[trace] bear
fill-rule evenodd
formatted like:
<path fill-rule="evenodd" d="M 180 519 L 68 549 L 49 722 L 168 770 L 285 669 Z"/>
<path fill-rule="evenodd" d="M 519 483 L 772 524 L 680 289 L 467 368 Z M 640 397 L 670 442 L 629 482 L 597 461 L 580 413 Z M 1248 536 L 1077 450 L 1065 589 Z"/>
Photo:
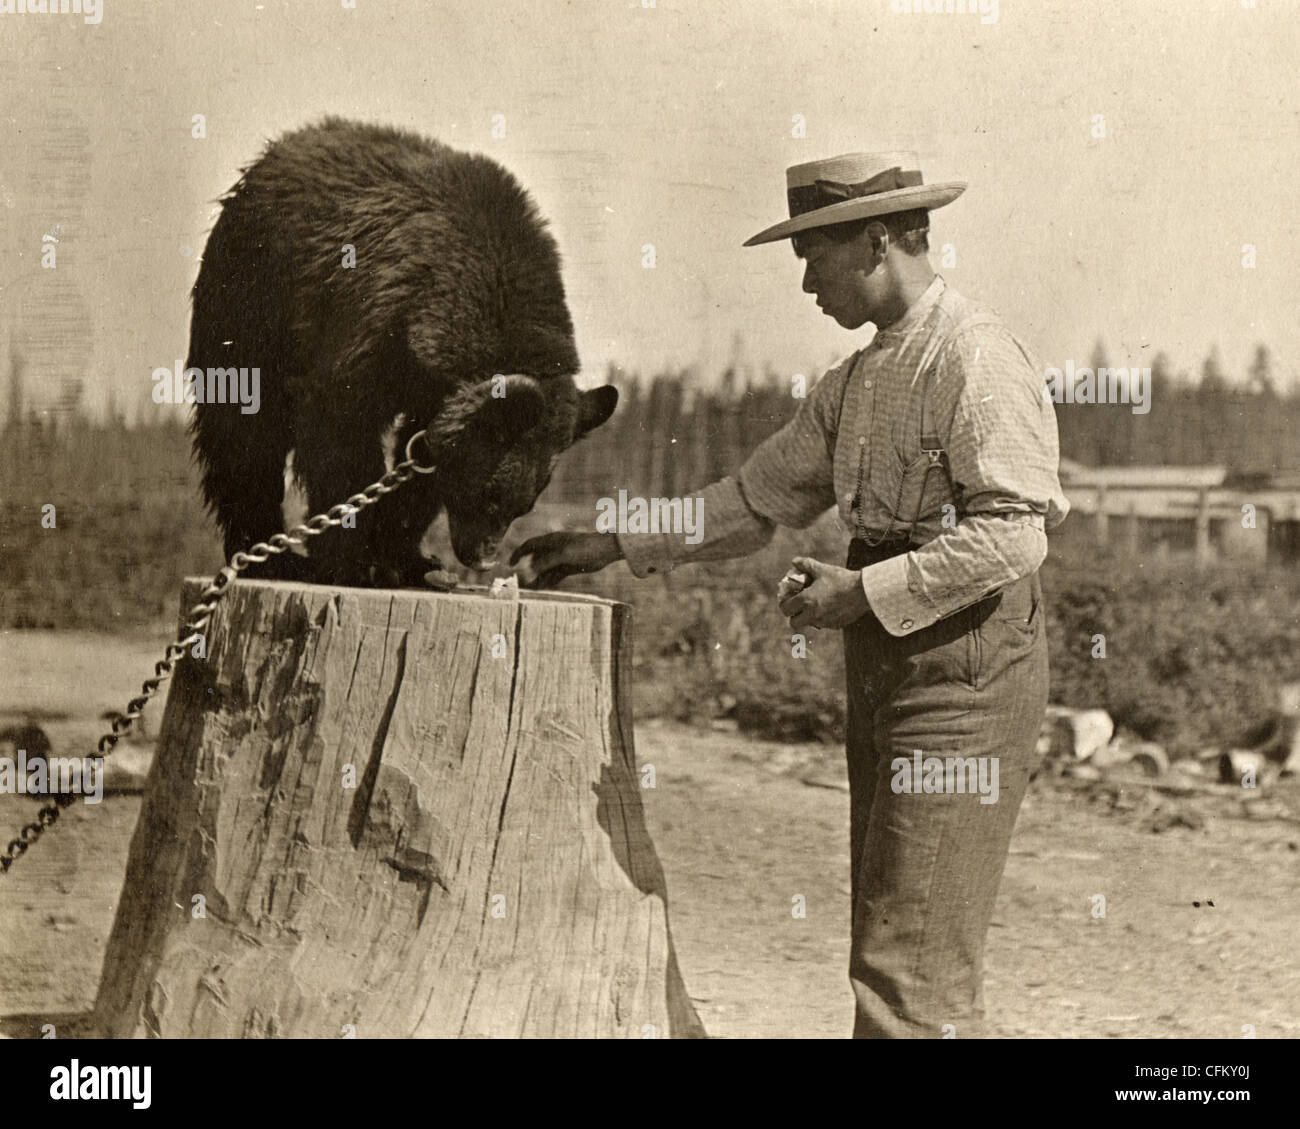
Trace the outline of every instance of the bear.
<path fill-rule="evenodd" d="M 386 439 L 400 457 L 413 434 L 428 429 L 411 453 L 434 473 L 416 476 L 338 528 L 312 540 L 307 558 L 284 554 L 248 574 L 342 585 L 393 587 L 453 583 L 440 561 L 422 555 L 419 542 L 434 519 L 446 510 L 453 553 L 469 569 L 491 568 L 497 545 L 514 519 L 530 511 L 564 450 L 611 417 L 619 395 L 612 385 L 580 392 L 574 381 L 579 361 L 554 238 L 523 185 L 497 162 L 397 128 L 329 117 L 270 141 L 221 201 L 194 286 L 187 368 L 208 373 L 206 392 L 197 394 L 190 432 L 205 499 L 223 534 L 227 558 L 282 531 L 286 459 L 312 513 L 322 513 L 383 476 Z M 256 411 L 213 392 L 212 373 L 257 369 Z"/>

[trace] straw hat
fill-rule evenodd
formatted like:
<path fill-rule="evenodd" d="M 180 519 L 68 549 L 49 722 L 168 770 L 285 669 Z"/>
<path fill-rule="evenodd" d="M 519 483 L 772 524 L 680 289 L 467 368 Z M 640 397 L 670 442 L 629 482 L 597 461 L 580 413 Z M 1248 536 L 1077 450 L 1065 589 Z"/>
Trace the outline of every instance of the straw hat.
<path fill-rule="evenodd" d="M 949 182 L 925 185 L 914 152 L 892 152 L 875 154 L 853 153 L 795 165 L 787 169 L 787 196 L 790 218 L 766 229 L 744 242 L 748 246 L 777 241 L 812 228 L 913 209 L 934 209 L 952 202 L 966 189 L 966 182 Z"/>

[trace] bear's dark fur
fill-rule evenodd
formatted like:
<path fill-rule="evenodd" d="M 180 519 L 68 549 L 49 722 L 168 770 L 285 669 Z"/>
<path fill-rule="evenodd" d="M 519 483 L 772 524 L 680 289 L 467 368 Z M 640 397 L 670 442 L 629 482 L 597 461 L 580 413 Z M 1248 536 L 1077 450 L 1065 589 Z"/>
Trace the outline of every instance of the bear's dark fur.
<path fill-rule="evenodd" d="M 339 584 L 418 584 L 427 569 L 441 567 L 418 552 L 422 534 L 445 506 L 454 550 L 464 565 L 479 566 L 514 519 L 531 509 L 563 450 L 610 416 L 618 397 L 612 386 L 579 394 L 572 379 L 579 366 L 555 242 L 522 186 L 497 163 L 403 131 L 331 118 L 273 141 L 224 198 L 194 288 L 188 368 L 259 368 L 260 411 L 244 415 L 237 403 L 196 404 L 192 433 L 206 498 L 224 533 L 227 556 L 281 531 L 285 460 L 289 452 L 312 514 L 328 509 L 384 475 L 383 437 L 396 422 L 397 458 L 416 429 L 429 427 L 430 442 L 412 452 L 438 472 L 416 478 L 356 517 L 357 530 L 334 530 L 312 541 L 306 578 Z M 289 557 L 261 574 L 292 575 Z M 344 245 L 355 247 L 355 267 L 344 266 Z"/>

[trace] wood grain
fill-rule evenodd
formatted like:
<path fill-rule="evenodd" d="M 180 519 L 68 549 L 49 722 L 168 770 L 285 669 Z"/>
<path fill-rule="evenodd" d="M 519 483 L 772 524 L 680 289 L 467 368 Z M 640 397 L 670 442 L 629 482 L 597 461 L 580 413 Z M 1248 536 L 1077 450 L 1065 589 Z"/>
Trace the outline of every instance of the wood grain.
<path fill-rule="evenodd" d="M 579 595 L 526 593 L 518 600 L 490 599 L 480 590 L 449 593 L 347 589 L 240 580 L 219 607 L 210 627 L 206 659 L 186 659 L 175 672 L 94 1010 L 96 1026 L 106 1035 L 175 1037 L 698 1036 L 704 1033 L 680 979 L 669 930 L 664 875 L 644 824 L 630 713 L 630 612 L 624 605 Z M 186 581 L 181 607 L 194 603 L 200 582 Z"/>

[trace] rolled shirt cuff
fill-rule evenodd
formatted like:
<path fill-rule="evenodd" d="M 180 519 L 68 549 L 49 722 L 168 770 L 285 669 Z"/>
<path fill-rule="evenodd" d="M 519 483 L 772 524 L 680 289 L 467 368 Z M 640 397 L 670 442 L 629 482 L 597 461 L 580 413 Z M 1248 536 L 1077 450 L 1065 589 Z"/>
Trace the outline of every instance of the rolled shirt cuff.
<path fill-rule="evenodd" d="M 864 592 L 872 612 L 891 635 L 901 637 L 929 626 L 943 617 L 937 611 L 911 593 L 908 583 L 908 554 L 901 554 L 861 569 L 861 581 Z"/>
<path fill-rule="evenodd" d="M 862 587 L 872 611 L 892 636 L 904 636 L 932 625 L 1037 569 L 1046 557 L 1047 541 L 1041 515 L 1025 513 L 977 514 L 963 521 L 957 533 L 862 569 Z"/>
<path fill-rule="evenodd" d="M 642 578 L 671 571 L 673 566 L 670 537 L 652 534 L 632 534 L 619 532 L 615 534 L 623 556 L 634 576 Z"/>

